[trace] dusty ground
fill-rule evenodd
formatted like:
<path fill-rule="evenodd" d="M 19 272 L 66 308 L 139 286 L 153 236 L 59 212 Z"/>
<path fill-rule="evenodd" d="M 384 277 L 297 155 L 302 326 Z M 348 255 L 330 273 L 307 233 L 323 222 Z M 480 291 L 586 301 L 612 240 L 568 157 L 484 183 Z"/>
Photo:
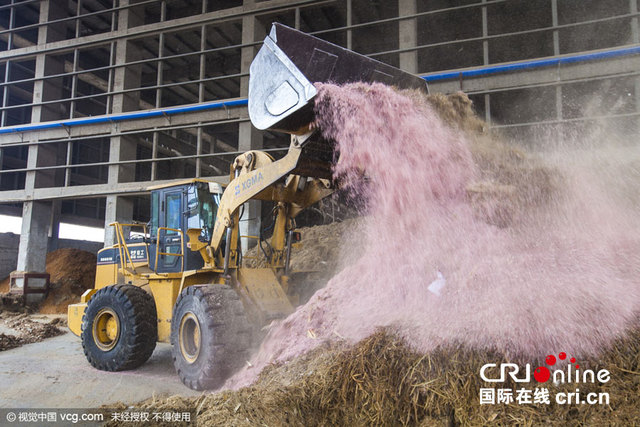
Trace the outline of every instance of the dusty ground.
<path fill-rule="evenodd" d="M 66 321 L 63 316 L 36 316 L 23 313 L 19 313 L 4 311 L 0 311 L 0 351 L 5 351 L 26 344 L 39 342 L 45 339 L 63 334 L 64 330 L 60 328 L 66 327 Z"/>
<path fill-rule="evenodd" d="M 120 401 L 135 402 L 161 395 L 179 394 L 187 396 L 196 396 L 200 393 L 192 391 L 183 385 L 176 374 L 172 363 L 169 344 L 159 344 L 150 360 L 139 369 L 132 371 L 113 373 L 96 370 L 86 361 L 79 338 L 69 332 L 40 342 L 0 352 L 0 408 L 94 408 L 104 405 L 112 405 Z"/>
<path fill-rule="evenodd" d="M 18 313 L 0 309 L 0 408 L 94 408 L 104 405 L 113 405 L 121 401 L 138 401 L 158 396 L 177 394 L 192 396 L 199 395 L 183 385 L 176 374 L 172 362 L 169 345 L 159 343 L 150 360 L 138 370 L 118 373 L 102 372 L 91 367 L 84 356 L 80 339 L 67 330 L 65 314 L 42 314 L 42 312 L 66 313 L 66 305 L 77 301 L 80 294 L 92 286 L 95 272 L 95 256 L 89 253 L 73 250 L 60 250 L 49 254 L 47 266 L 53 285 L 52 292 L 40 307 L 40 313 Z M 8 279 L 3 289 L 0 283 L 0 291 L 8 291 Z"/>

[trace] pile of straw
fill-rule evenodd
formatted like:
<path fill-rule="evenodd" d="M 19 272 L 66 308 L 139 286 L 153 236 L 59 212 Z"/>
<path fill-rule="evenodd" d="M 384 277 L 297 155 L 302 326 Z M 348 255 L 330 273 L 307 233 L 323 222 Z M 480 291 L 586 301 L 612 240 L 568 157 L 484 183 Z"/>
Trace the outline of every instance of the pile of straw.
<path fill-rule="evenodd" d="M 418 354 L 388 330 L 381 330 L 352 347 L 324 347 L 287 364 L 271 366 L 264 371 L 255 385 L 235 391 L 226 391 L 193 398 L 172 397 L 167 399 L 151 399 L 141 403 L 138 408 L 159 411 L 166 409 L 192 411 L 196 415 L 197 425 L 241 426 L 250 425 L 319 425 L 483 425 L 490 422 L 496 425 L 585 425 L 631 425 L 640 418 L 640 329 L 635 329 L 624 339 L 620 340 L 597 360 L 581 360 L 580 365 L 591 370 L 608 369 L 611 373 L 611 380 L 604 384 L 566 384 L 555 387 L 552 383 L 505 383 L 499 387 L 524 388 L 547 387 L 551 393 L 551 404 L 519 404 L 480 405 L 479 388 L 493 385 L 483 383 L 479 375 L 480 367 L 486 363 L 502 363 L 505 358 L 493 351 L 476 351 L 453 345 L 428 354 Z M 573 392 L 578 386 L 583 397 L 590 392 L 609 392 L 611 405 L 557 405 L 553 398 L 558 391 Z"/>
<path fill-rule="evenodd" d="M 476 180 L 467 187 L 467 196 L 477 216 L 489 223 L 501 227 L 507 227 L 518 223 L 534 209 L 548 205 L 554 198 L 560 198 L 564 177 L 556 168 L 546 165 L 539 157 L 505 140 L 497 131 L 488 132 L 486 123 L 477 117 L 473 109 L 472 101 L 462 91 L 451 95 L 437 94 L 429 94 L 425 100 L 438 114 L 443 121 L 464 133 L 469 142 L 469 146 L 477 171 Z M 410 96 L 419 103 L 418 93 L 408 92 Z"/>

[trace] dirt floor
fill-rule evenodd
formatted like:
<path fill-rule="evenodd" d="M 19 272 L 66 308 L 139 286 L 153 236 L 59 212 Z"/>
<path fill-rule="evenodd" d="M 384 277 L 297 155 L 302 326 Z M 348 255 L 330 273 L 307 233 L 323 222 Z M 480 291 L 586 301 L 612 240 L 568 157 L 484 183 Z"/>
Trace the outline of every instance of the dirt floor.
<path fill-rule="evenodd" d="M 158 398 L 178 393 L 187 396 L 199 395 L 183 385 L 176 374 L 171 356 L 170 345 L 158 344 L 150 360 L 137 370 L 115 373 L 100 371 L 92 367 L 86 360 L 80 339 L 67 330 L 65 314 L 41 314 L 0 310 L 0 408 L 96 408 L 102 405 L 116 405 L 123 401 L 139 401 L 154 397 Z"/>

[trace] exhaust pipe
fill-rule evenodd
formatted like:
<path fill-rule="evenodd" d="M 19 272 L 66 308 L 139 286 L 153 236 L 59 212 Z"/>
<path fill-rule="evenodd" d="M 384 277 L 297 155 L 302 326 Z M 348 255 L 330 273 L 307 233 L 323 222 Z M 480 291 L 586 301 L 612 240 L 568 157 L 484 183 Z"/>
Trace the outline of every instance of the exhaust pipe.
<path fill-rule="evenodd" d="M 249 114 L 252 124 L 260 130 L 275 130 L 293 134 L 302 134 L 308 132 L 308 126 L 313 120 L 313 100 L 317 92 L 313 83 L 326 82 L 341 84 L 356 82 L 378 82 L 404 89 L 419 89 L 428 92 L 425 80 L 396 68 L 275 22 L 250 67 L 248 106 Z"/>

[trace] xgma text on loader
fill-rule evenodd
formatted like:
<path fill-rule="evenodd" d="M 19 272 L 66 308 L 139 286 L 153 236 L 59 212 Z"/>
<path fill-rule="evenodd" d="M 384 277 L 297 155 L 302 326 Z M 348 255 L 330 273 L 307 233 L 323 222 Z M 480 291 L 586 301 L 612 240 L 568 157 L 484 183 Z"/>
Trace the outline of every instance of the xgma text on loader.
<path fill-rule="evenodd" d="M 182 381 L 193 389 L 217 388 L 248 359 L 247 353 L 257 333 L 265 324 L 292 312 L 298 299 L 289 281 L 293 274 L 288 267 L 292 245 L 299 235 L 295 230 L 295 218 L 304 209 L 332 193 L 336 185 L 331 179 L 332 166 L 337 157 L 332 144 L 310 129 L 313 118 L 313 100 L 316 93 L 315 82 L 379 81 L 401 87 L 426 89 L 426 83 L 418 77 L 276 23 L 251 65 L 248 102 L 251 121 L 258 129 L 278 130 L 292 135 L 287 155 L 278 160 L 261 151 L 250 151 L 238 156 L 231 166 L 230 181 L 226 188 L 207 179 L 191 179 L 151 189 L 151 219 L 147 225 L 114 223 L 118 244 L 102 249 L 98 255 L 95 288 L 86 291 L 78 304 L 69 305 L 68 326 L 81 340 L 87 360 L 96 368 L 109 371 L 135 369 L 151 356 L 157 341 L 171 343 L 175 368 Z M 240 236 L 239 223 L 243 204 L 251 200 L 273 201 L 275 216 L 270 246 L 264 269 L 243 266 L 241 240 L 260 236 Z M 138 227 L 137 237 L 131 231 Z"/>

